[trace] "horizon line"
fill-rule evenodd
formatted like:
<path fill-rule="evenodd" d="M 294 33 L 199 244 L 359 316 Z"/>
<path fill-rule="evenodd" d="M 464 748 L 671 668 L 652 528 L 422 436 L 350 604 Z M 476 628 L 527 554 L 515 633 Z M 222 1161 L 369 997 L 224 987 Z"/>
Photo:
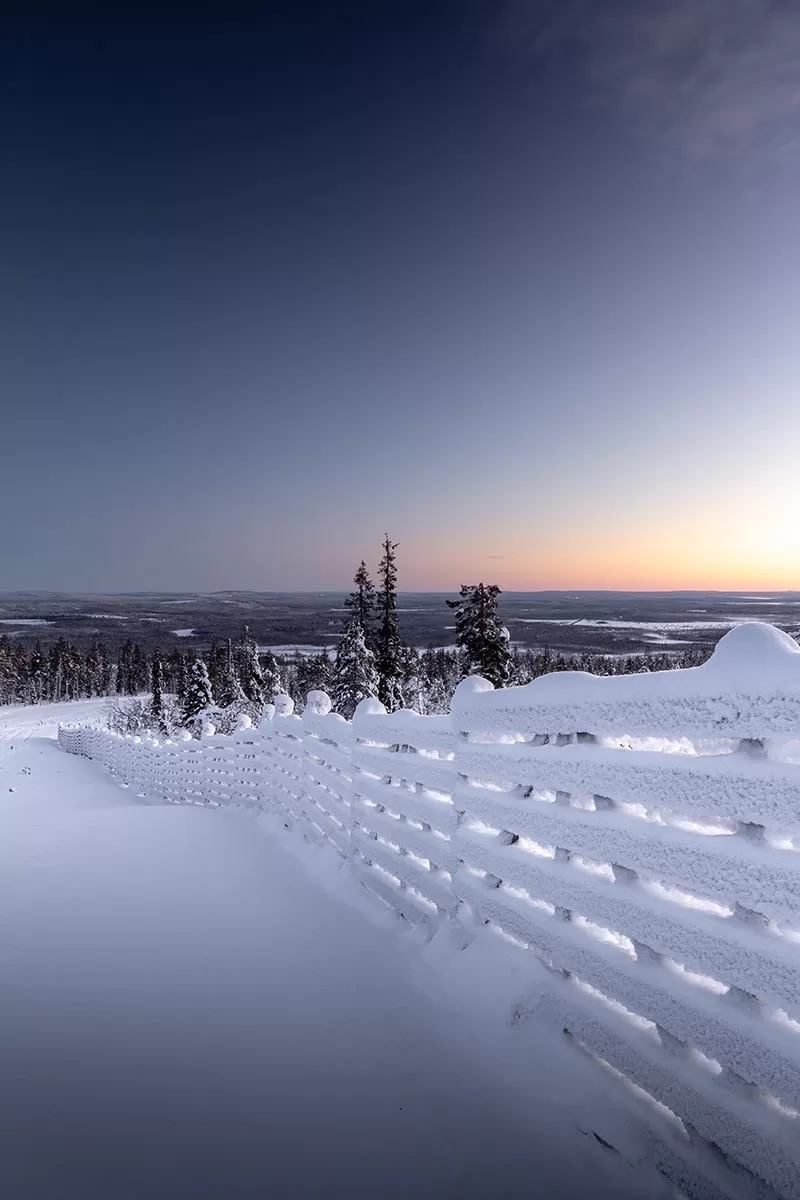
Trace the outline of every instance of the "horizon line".
<path fill-rule="evenodd" d="M 50 589 L 16 589 L 0 590 L 0 597 L 91 597 L 96 598 L 177 597 L 260 596 L 300 595 L 349 595 L 349 588 L 320 588 L 291 588 L 275 589 L 231 588 L 212 590 L 150 589 L 117 591 Z M 727 595 L 739 596 L 750 594 L 769 596 L 800 596 L 800 589 L 744 587 L 740 588 L 710 588 L 688 587 L 664 588 L 566 588 L 502 588 L 500 594 L 507 595 Z M 398 587 L 396 595 L 440 595 L 460 590 L 454 587 L 420 589 Z"/>

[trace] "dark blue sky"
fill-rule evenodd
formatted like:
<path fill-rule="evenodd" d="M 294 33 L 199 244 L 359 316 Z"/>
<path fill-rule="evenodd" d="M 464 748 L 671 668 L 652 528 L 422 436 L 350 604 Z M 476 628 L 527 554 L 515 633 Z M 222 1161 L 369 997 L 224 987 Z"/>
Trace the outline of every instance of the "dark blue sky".
<path fill-rule="evenodd" d="M 374 561 L 384 528 L 401 542 L 401 585 L 438 588 L 490 575 L 506 586 L 791 586 L 796 577 L 800 269 L 797 225 L 800 16 L 796 7 L 771 0 L 392 2 L 197 6 L 196 11 L 121 5 L 5 8 L 0 29 L 0 363 L 1 589 L 344 588 L 361 556 Z"/>

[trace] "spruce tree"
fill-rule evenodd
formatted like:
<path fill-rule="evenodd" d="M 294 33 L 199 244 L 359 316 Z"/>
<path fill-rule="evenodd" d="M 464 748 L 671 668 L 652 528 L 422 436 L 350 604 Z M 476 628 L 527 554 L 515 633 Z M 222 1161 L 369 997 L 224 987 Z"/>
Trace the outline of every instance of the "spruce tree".
<path fill-rule="evenodd" d="M 17 696 L 19 677 L 13 645 L 7 635 L 3 635 L 0 639 L 0 704 L 13 704 Z"/>
<path fill-rule="evenodd" d="M 228 639 L 226 646 L 219 648 L 217 676 L 214 682 L 214 693 L 216 701 L 220 708 L 224 708 L 243 703 L 246 698 L 237 670 L 232 641 Z"/>
<path fill-rule="evenodd" d="M 116 689 L 118 694 L 132 695 L 135 691 L 133 664 L 134 647 L 131 641 L 127 640 L 120 651 L 117 675 Z"/>
<path fill-rule="evenodd" d="M 248 626 L 244 626 L 242 637 L 236 649 L 235 662 L 241 688 L 245 698 L 252 710 L 251 715 L 255 725 L 260 722 L 265 698 L 264 679 L 259 658 L 258 647 L 251 635 Z"/>
<path fill-rule="evenodd" d="M 45 680 L 45 662 L 39 641 L 37 641 L 31 656 L 29 669 L 30 693 L 33 703 L 38 703 L 44 698 Z"/>
<path fill-rule="evenodd" d="M 220 683 L 223 667 L 225 652 L 224 646 L 219 645 L 213 639 L 205 657 L 212 691 L 216 704 L 220 706 Z"/>
<path fill-rule="evenodd" d="M 131 662 L 131 694 L 139 694 L 149 690 L 151 670 L 146 653 L 137 642 L 133 647 Z"/>
<path fill-rule="evenodd" d="M 106 646 L 101 642 L 98 647 L 100 658 L 100 677 L 101 695 L 110 695 L 112 682 L 112 664 L 109 658 Z"/>
<path fill-rule="evenodd" d="M 425 691 L 425 714 L 430 715 L 440 715 L 449 713 L 453 689 L 443 677 L 439 675 L 432 678 Z"/>
<path fill-rule="evenodd" d="M 403 702 L 405 706 L 423 714 L 428 713 L 426 690 L 422 659 L 419 653 L 415 648 L 408 646 L 402 646 L 400 653 L 400 667 L 402 674 L 402 680 Z"/>
<path fill-rule="evenodd" d="M 161 718 L 163 713 L 163 665 L 159 652 L 155 650 L 151 665 L 151 690 L 152 694 L 151 703 L 151 711 L 156 718 Z"/>
<path fill-rule="evenodd" d="M 48 671 L 50 678 L 50 695 L 53 700 L 59 701 L 65 698 L 65 682 L 67 647 L 66 641 L 62 635 L 51 649 L 48 658 Z"/>
<path fill-rule="evenodd" d="M 379 565 L 379 588 L 377 600 L 378 626 L 376 633 L 376 666 L 379 680 L 378 697 L 390 713 L 403 705 L 400 653 L 401 646 L 397 610 L 397 572 L 395 551 L 398 544 L 391 541 L 387 533 L 383 543 L 383 556 Z"/>
<path fill-rule="evenodd" d="M 188 724 L 213 704 L 212 692 L 206 664 L 203 659 L 198 657 L 190 668 L 186 692 L 183 702 L 184 723 Z"/>
<path fill-rule="evenodd" d="M 296 661 L 296 691 L 299 697 L 300 707 L 304 706 L 309 692 L 317 690 L 329 692 L 332 682 L 332 663 L 326 651 L 322 651 L 316 655 L 299 655 Z"/>
<path fill-rule="evenodd" d="M 364 630 L 358 618 L 354 615 L 338 644 L 330 691 L 333 711 L 349 719 L 362 699 L 377 694 L 379 681 L 375 665 L 375 657 L 366 644 Z"/>
<path fill-rule="evenodd" d="M 356 620 L 364 632 L 368 643 L 371 634 L 375 605 L 375 588 L 363 559 L 354 576 L 355 589 L 345 601 L 345 606 L 351 613 L 351 619 Z"/>
<path fill-rule="evenodd" d="M 81 693 L 81 679 L 84 672 L 84 661 L 80 652 L 72 643 L 67 643 L 66 650 L 63 661 L 65 698 L 71 700 L 79 699 Z"/>
<path fill-rule="evenodd" d="M 96 650 L 96 646 L 92 646 L 87 652 L 83 666 L 81 692 L 88 697 L 100 694 L 100 670 L 99 661 Z"/>
<path fill-rule="evenodd" d="M 167 690 L 175 695 L 182 704 L 185 697 L 188 683 L 188 667 L 185 654 L 177 649 L 173 649 L 168 656 L 166 663 L 166 670 Z"/>
<path fill-rule="evenodd" d="M 264 702 L 271 703 L 275 695 L 279 694 L 283 691 L 279 665 L 273 654 L 267 650 L 260 658 L 260 669 L 262 677 L 262 691 Z"/>
<path fill-rule="evenodd" d="M 496 688 L 506 686 L 509 680 L 512 660 L 508 632 L 501 624 L 497 612 L 498 600 L 501 590 L 497 585 L 462 585 L 459 601 L 447 601 L 448 606 L 456 611 L 456 643 L 463 656 L 462 676 L 479 675 L 491 681 Z"/>

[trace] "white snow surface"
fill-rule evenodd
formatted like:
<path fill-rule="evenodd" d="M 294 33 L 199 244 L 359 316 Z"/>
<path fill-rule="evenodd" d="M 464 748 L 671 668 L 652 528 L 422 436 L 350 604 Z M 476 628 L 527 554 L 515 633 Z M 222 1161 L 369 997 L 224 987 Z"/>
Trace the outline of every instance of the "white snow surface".
<path fill-rule="evenodd" d="M 85 724 L 101 721 L 110 701 L 109 696 L 72 702 L 24 706 L 0 706 L 0 755 L 4 748 L 3 743 L 22 743 L 33 737 L 53 739 L 57 736 L 59 724 L 67 721 Z"/>
<path fill-rule="evenodd" d="M 746 622 L 729 631 L 718 643 L 710 659 L 699 667 L 622 676 L 600 677 L 583 672 L 558 672 L 540 677 L 527 685 L 494 691 L 484 680 L 466 679 L 457 688 L 451 708 L 464 731 L 503 733 L 519 738 L 544 733 L 584 732 L 605 735 L 631 734 L 696 736 L 704 735 L 746 738 L 795 734 L 800 726 L 800 647 L 792 637 L 773 626 L 759 622 Z"/>
<path fill-rule="evenodd" d="M 710 621 L 644 621 L 617 619 L 580 618 L 517 618 L 518 622 L 524 624 L 541 624 L 576 627 L 607 628 L 621 630 L 639 630 L 659 632 L 684 632 L 696 630 L 726 630 L 735 626 L 741 622 L 721 619 Z"/>
<path fill-rule="evenodd" d="M 311 656 L 315 656 L 323 652 L 330 654 L 335 654 L 335 647 L 318 644 L 297 644 L 263 645 L 259 644 L 258 649 L 259 654 L 271 654 L 289 658 L 295 658 Z"/>
<path fill-rule="evenodd" d="M 0 620 L 0 625 L 13 626 L 47 626 L 52 624 L 52 622 L 44 619 L 24 618 L 5 618 Z"/>
<path fill-rule="evenodd" d="M 345 1197 L 636 1197 L 665 1195 L 630 1110 L 606 1102 L 607 1084 L 590 1064 L 564 1046 L 548 1003 L 546 974 L 538 964 L 485 933 L 460 953 L 442 931 L 424 949 L 369 900 L 330 853 L 309 847 L 272 817 L 219 809 L 164 805 L 119 784 L 86 759 L 64 754 L 51 739 L 57 720 L 95 718 L 104 701 L 0 711 L 0 958 L 4 991 L 0 1041 L 0 1186 L 4 1195 L 34 1200 L 80 1195 L 81 1200 L 152 1200 L 186 1194 L 196 1200 L 263 1196 Z"/>
<path fill-rule="evenodd" d="M 182 638 L 186 638 L 194 636 L 195 630 L 194 628 L 183 628 L 170 631 L 175 635 Z"/>

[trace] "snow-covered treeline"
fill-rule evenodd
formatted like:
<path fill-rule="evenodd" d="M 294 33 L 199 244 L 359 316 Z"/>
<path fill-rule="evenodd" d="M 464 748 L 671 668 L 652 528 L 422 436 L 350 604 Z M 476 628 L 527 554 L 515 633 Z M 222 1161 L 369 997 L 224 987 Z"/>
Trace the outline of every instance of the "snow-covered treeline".
<path fill-rule="evenodd" d="M 388 712 L 376 698 L 362 700 L 351 722 L 332 712 L 326 694 L 313 692 L 301 717 L 288 697 L 278 697 L 260 726 L 194 740 L 123 737 L 99 728 L 61 728 L 62 747 L 95 759 L 150 795 L 174 802 L 244 804 L 275 813 L 310 839 L 333 846 L 368 890 L 431 935 L 444 929 L 465 945 L 486 924 L 552 969 L 549 996 L 557 1035 L 597 1062 L 637 1112 L 647 1151 L 685 1194 L 698 1197 L 800 1197 L 800 650 L 790 637 L 768 626 L 751 624 L 727 633 L 708 663 L 692 669 L 603 679 L 573 672 L 550 674 L 527 685 L 494 690 L 486 680 L 468 678 L 457 689 L 449 715 Z M 542 1006 L 539 995 L 520 998 L 519 1017 Z"/>
<path fill-rule="evenodd" d="M 99 641 L 84 651 L 63 638 L 44 649 L 38 645 L 29 649 L 5 635 L 0 636 L 0 705 L 50 703 L 107 696 L 125 698 L 152 692 L 154 664 L 159 664 L 162 692 L 184 699 L 193 663 L 199 658 L 206 664 L 213 704 L 221 709 L 230 704 L 229 650 L 227 641 L 189 652 L 167 647 L 148 651 L 136 642 L 127 642 L 115 652 Z M 312 654 L 275 654 L 261 647 L 258 661 L 267 684 L 275 683 L 300 706 L 309 690 L 323 690 L 343 693 L 348 687 L 347 655 L 356 679 L 363 675 L 364 650 L 353 631 L 345 630 L 341 656 L 323 651 Z M 566 654 L 510 647 L 509 683 L 522 684 L 550 671 L 585 670 L 597 674 L 625 674 L 697 665 L 708 653 L 700 648 L 619 656 L 596 654 Z M 464 657 L 460 649 L 431 647 L 423 650 L 403 645 L 398 653 L 400 689 L 407 704 L 429 714 L 446 713 L 456 686 L 465 673 Z"/>
<path fill-rule="evenodd" d="M 132 696 L 151 691 L 153 656 L 138 644 L 128 641 L 115 652 L 100 641 L 85 650 L 62 638 L 43 648 L 38 642 L 30 649 L 4 634 L 0 639 L 0 705 L 53 703 L 116 695 Z M 163 683 L 166 691 L 177 691 L 186 675 L 191 658 L 179 650 L 154 655 L 163 663 Z"/>

